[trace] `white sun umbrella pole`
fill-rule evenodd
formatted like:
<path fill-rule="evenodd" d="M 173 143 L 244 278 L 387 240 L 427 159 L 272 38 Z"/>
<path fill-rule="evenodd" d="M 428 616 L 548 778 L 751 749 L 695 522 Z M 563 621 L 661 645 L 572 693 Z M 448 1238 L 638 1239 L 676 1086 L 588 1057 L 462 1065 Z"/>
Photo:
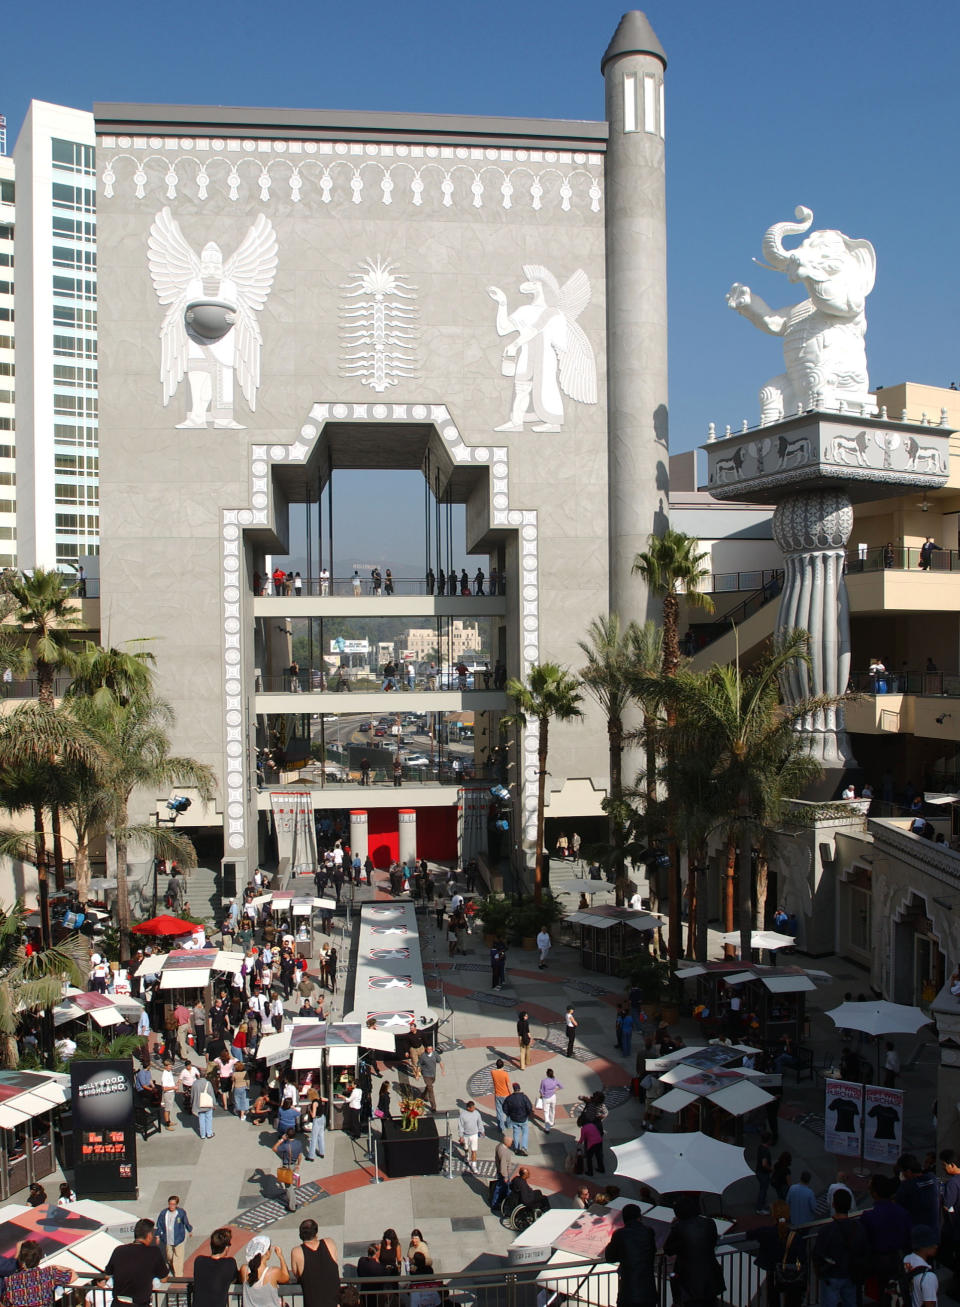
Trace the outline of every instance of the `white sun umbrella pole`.
<path fill-rule="evenodd" d="M 932 1018 L 919 1007 L 894 1003 L 883 1000 L 873 1000 L 864 1002 L 845 1002 L 826 1013 L 834 1022 L 838 1029 L 854 1030 L 874 1036 L 876 1042 L 877 1064 L 877 1077 L 879 1081 L 880 1057 L 880 1038 L 895 1034 L 915 1034 L 925 1025 L 931 1024 Z"/>

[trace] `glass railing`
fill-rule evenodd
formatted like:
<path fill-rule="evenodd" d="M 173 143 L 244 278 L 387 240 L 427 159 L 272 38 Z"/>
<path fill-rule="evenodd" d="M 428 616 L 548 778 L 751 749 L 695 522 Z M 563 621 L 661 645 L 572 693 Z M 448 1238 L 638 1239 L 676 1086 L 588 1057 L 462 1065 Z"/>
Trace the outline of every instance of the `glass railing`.
<path fill-rule="evenodd" d="M 505 678 L 498 679 L 493 672 L 471 671 L 464 678 L 445 670 L 431 674 L 418 671 L 411 676 L 399 670 L 395 677 L 374 676 L 367 673 L 333 671 L 297 667 L 296 671 L 289 670 L 281 674 L 257 674 L 255 688 L 256 693 L 290 693 L 294 694 L 317 693 L 382 692 L 437 691 L 441 690 L 466 691 L 505 691 Z"/>
<path fill-rule="evenodd" d="M 888 545 L 872 547 L 856 546 L 847 550 L 845 558 L 845 570 L 849 574 L 882 570 L 909 570 L 939 572 L 960 571 L 960 550 L 936 547 L 923 558 L 921 547 Z"/>
<path fill-rule="evenodd" d="M 262 597 L 373 597 L 410 596 L 482 597 L 503 596 L 506 592 L 506 578 L 491 578 L 485 575 L 481 583 L 473 574 L 465 583 L 459 575 L 445 578 L 444 590 L 440 590 L 439 577 L 432 584 L 424 578 L 394 577 L 389 582 L 382 580 L 377 586 L 368 574 L 356 577 L 334 577 L 324 580 L 287 573 L 284 577 L 254 578 L 254 593 Z"/>
<path fill-rule="evenodd" d="M 888 669 L 884 674 L 872 674 L 868 671 L 856 671 L 851 673 L 848 688 L 857 693 L 874 695 L 893 694 L 909 694 L 930 697 L 960 697 L 960 672 L 942 672 L 938 670 L 913 670 L 905 669 L 895 672 Z"/>

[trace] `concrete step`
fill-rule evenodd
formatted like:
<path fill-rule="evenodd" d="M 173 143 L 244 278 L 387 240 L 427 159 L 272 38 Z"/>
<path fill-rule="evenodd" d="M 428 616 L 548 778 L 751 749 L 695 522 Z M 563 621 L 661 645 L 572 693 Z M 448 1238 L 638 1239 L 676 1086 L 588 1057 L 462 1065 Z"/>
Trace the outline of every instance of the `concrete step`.
<path fill-rule="evenodd" d="M 186 899 L 190 905 L 191 915 L 205 922 L 213 922 L 219 914 L 219 872 L 207 867 L 199 866 L 186 872 Z"/>

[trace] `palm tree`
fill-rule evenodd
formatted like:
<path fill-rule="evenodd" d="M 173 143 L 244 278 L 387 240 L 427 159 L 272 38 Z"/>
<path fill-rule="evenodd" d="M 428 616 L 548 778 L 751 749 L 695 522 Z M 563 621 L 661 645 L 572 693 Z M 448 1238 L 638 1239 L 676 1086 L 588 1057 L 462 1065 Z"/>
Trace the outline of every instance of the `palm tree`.
<path fill-rule="evenodd" d="M 634 624 L 630 662 L 631 694 L 641 707 L 642 719 L 639 737 L 643 744 L 645 755 L 645 767 L 643 781 L 649 818 L 646 834 L 648 843 L 655 837 L 654 818 L 657 802 L 658 753 L 661 740 L 660 703 L 658 683 L 663 661 L 663 630 L 652 621 L 647 621 L 642 626 Z"/>
<path fill-rule="evenodd" d="M 546 779 L 547 771 L 549 724 L 551 720 L 568 721 L 582 718 L 583 714 L 580 705 L 582 698 L 577 680 L 565 669 L 554 663 L 532 665 L 526 683 L 511 677 L 505 689 L 515 705 L 515 712 L 501 720 L 501 729 L 516 724 L 525 725 L 530 717 L 538 722 L 538 790 L 534 886 L 534 902 L 540 904 L 542 897 L 542 869 Z"/>
<path fill-rule="evenodd" d="M 35 671 L 38 687 L 38 697 L 41 703 L 52 704 L 54 700 L 54 684 L 57 671 L 72 666 L 71 629 L 80 625 L 80 619 L 75 610 L 74 596 L 75 586 L 69 584 L 59 572 L 37 567 L 31 574 L 21 572 L 18 578 L 7 579 L 5 590 L 14 603 L 11 616 L 17 628 L 11 639 L 9 634 L 0 644 L 0 656 L 16 666 L 21 675 L 28 676 Z"/>
<path fill-rule="evenodd" d="M 61 998 L 64 981 L 80 987 L 85 983 L 86 975 L 81 965 L 88 948 L 80 936 L 70 936 L 55 947 L 47 947 L 41 952 L 27 955 L 22 944 L 23 925 L 26 914 L 22 901 L 18 900 L 11 910 L 0 909 L 0 1037 L 3 1043 L 0 1059 L 6 1068 L 15 1068 L 19 1060 L 16 1034 L 23 1012 L 37 1012 L 49 1015 Z M 52 1048 L 44 1050 L 52 1056 Z"/>
<path fill-rule="evenodd" d="M 37 870 L 43 940 L 45 946 L 51 942 L 48 902 L 46 811 L 51 812 L 51 831 L 57 888 L 63 888 L 64 863 L 60 811 L 69 796 L 71 769 L 94 766 L 100 757 L 99 747 L 82 725 L 62 705 L 38 700 L 25 703 L 0 719 L 0 807 L 12 812 L 31 810 L 33 814 L 33 833 L 0 831 L 0 850 L 10 856 L 35 863 Z"/>
<path fill-rule="evenodd" d="M 683 533 L 668 528 L 661 537 L 651 533 L 647 550 L 636 555 L 631 571 L 643 578 L 651 594 L 663 603 L 663 656 L 661 671 L 664 677 L 674 677 L 680 664 L 679 627 L 679 595 L 684 595 L 689 605 L 712 613 L 714 605 L 711 598 L 698 587 L 709 575 L 709 570 L 702 565 L 707 555 L 699 552 L 699 541 Z M 668 948 L 671 958 L 680 956 L 682 939 L 679 852 L 671 835 L 670 844 Z M 667 725 L 672 727 L 671 709 L 667 707 Z M 669 730 L 666 739 L 667 751 L 671 746 Z"/>
<path fill-rule="evenodd" d="M 741 958 L 749 959 L 752 925 L 752 851 L 766 830 L 783 821 L 788 801 L 801 795 L 821 773 L 822 767 L 810 752 L 799 728 L 805 717 L 837 705 L 837 696 L 820 696 L 790 703 L 781 703 L 780 678 L 792 665 L 807 662 L 807 633 L 794 630 L 769 649 L 744 673 L 738 661 L 699 674 L 681 670 L 664 691 L 675 715 L 674 744 L 678 757 L 702 753 L 712 760 L 712 781 L 716 787 L 716 803 L 729 844 L 739 844 L 739 921 Z"/>
<path fill-rule="evenodd" d="M 695 538 L 669 528 L 662 536 L 649 536 L 648 549 L 636 555 L 631 571 L 643 578 L 651 594 L 663 603 L 663 675 L 670 676 L 676 672 L 680 661 L 679 634 L 679 601 L 682 594 L 689 606 L 712 612 L 714 607 L 712 599 L 698 587 L 710 576 L 709 569 L 703 566 L 707 554 L 698 552 L 699 543 Z"/>
<path fill-rule="evenodd" d="M 174 721 L 171 706 L 152 694 L 136 694 L 124 703 L 111 696 L 109 700 L 76 700 L 78 716 L 102 749 L 103 761 L 98 770 L 98 782 L 105 795 L 104 823 L 108 840 L 115 850 L 118 883 L 117 902 L 121 957 L 129 954 L 130 909 L 127 876 L 127 847 L 132 842 L 147 844 L 155 856 L 175 856 L 189 866 L 195 864 L 195 855 L 188 839 L 153 825 L 130 825 L 128 808 L 133 792 L 139 788 L 154 792 L 179 785 L 195 786 L 204 800 L 212 799 L 215 789 L 213 769 L 188 757 L 170 755 L 169 730 Z"/>
<path fill-rule="evenodd" d="M 156 663 L 155 656 L 145 648 L 121 649 L 98 646 L 90 641 L 85 641 L 82 647 L 74 653 L 71 666 L 72 680 L 66 694 L 67 698 L 85 697 L 94 699 L 99 705 L 111 702 L 128 703 L 134 695 L 148 693 L 153 690 L 153 674 Z M 134 641 L 127 644 L 143 645 L 145 641 Z"/>
<path fill-rule="evenodd" d="M 589 639 L 578 644 L 588 659 L 580 673 L 582 685 L 600 707 L 606 717 L 609 757 L 609 793 L 604 805 L 609 817 L 610 835 L 618 906 L 623 904 L 626 871 L 622 853 L 628 814 L 623 795 L 622 770 L 623 753 L 626 739 L 624 717 L 632 701 L 633 657 L 640 630 L 633 621 L 622 628 L 618 615 L 614 613 L 593 619 L 588 629 Z"/>
<path fill-rule="evenodd" d="M 53 710 L 55 699 L 55 678 L 57 671 L 72 667 L 71 631 L 81 623 L 74 604 L 75 588 L 58 571 L 36 568 L 30 573 L 23 572 L 5 579 L 4 590 L 10 618 L 9 628 L 0 632 L 0 659 L 24 677 L 36 674 L 39 708 Z M 56 785 L 47 785 L 56 885 L 59 890 L 65 886 L 60 811 Z M 50 752 L 47 761 L 52 769 L 58 761 L 55 752 Z"/>

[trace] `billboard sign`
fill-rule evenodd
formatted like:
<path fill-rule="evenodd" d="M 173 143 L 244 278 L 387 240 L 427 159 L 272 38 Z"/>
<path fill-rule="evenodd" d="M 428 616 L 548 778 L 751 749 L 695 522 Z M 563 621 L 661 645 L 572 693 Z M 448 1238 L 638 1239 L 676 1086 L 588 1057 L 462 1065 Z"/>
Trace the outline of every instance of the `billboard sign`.
<path fill-rule="evenodd" d="M 338 637 L 330 639 L 330 654 L 369 654 L 370 645 L 367 639 L 346 639 L 342 637 Z"/>
<path fill-rule="evenodd" d="M 75 1146 L 74 1185 L 79 1197 L 138 1196 L 134 1082 L 132 1058 L 71 1062 L 71 1106 Z"/>

